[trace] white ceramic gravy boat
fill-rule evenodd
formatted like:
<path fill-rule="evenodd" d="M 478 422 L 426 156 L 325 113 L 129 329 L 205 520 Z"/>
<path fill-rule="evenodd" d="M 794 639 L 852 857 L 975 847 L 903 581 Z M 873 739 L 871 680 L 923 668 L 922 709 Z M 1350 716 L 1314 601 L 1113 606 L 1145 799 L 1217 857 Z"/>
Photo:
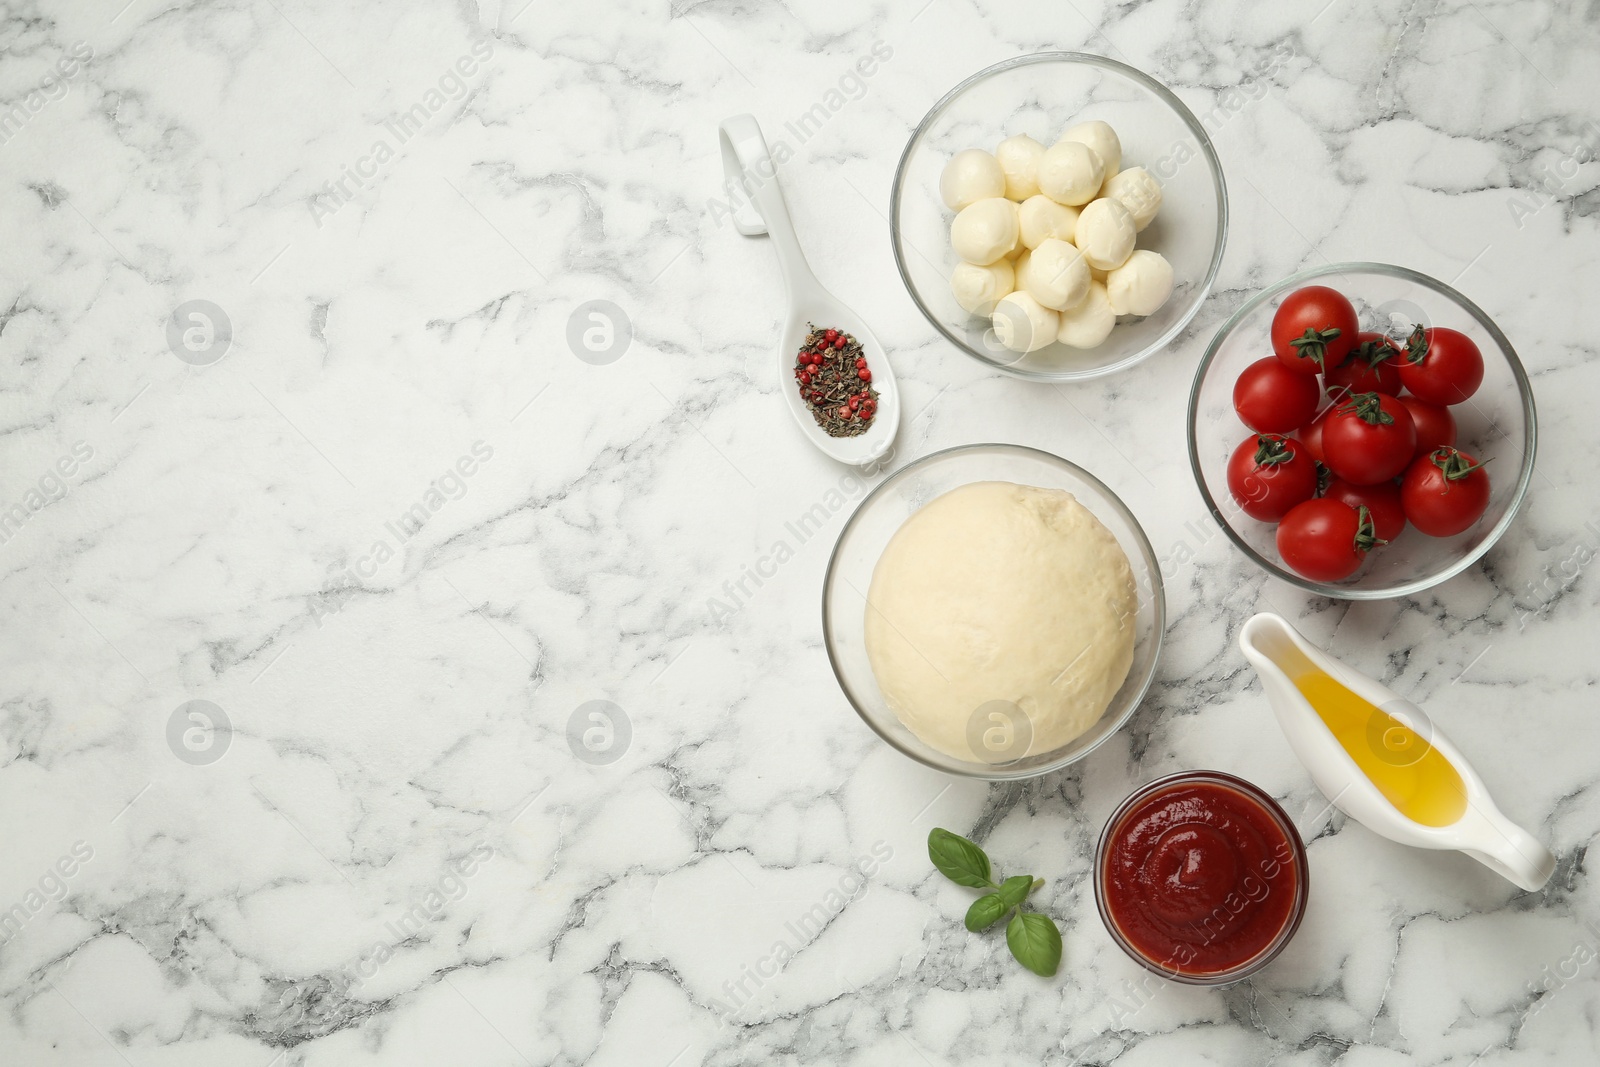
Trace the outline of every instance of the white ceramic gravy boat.
<path fill-rule="evenodd" d="M 825 454 L 843 463 L 861 466 L 886 456 L 892 446 L 900 416 L 900 401 L 895 377 L 884 348 L 878 344 L 864 320 L 824 288 L 811 269 L 800 246 L 777 177 L 776 167 L 756 119 L 748 113 L 727 118 L 720 125 L 721 151 L 730 194 L 739 205 L 733 216 L 736 229 L 747 237 L 767 233 L 779 260 L 788 299 L 788 314 L 776 354 L 779 390 L 804 435 Z M 832 437 L 818 425 L 800 395 L 793 375 L 796 357 L 812 323 L 821 328 L 839 328 L 855 336 L 864 350 L 878 395 L 876 415 L 869 431 L 856 437 Z M 747 194 L 750 202 L 738 202 Z"/>
<path fill-rule="evenodd" d="M 1549 879 L 1557 861 L 1547 848 L 1499 811 L 1476 772 L 1415 704 L 1318 650 L 1280 616 L 1264 612 L 1249 619 L 1240 635 L 1240 647 L 1260 677 L 1272 709 L 1295 754 L 1307 768 L 1318 788 L 1336 807 L 1372 831 L 1395 842 L 1421 848 L 1462 851 L 1525 890 L 1539 890 Z M 1456 822 L 1440 827 L 1423 825 L 1402 814 L 1368 778 L 1295 685 L 1294 679 L 1312 668 L 1320 669 L 1347 689 L 1412 729 L 1454 767 L 1466 789 L 1466 806 Z"/>

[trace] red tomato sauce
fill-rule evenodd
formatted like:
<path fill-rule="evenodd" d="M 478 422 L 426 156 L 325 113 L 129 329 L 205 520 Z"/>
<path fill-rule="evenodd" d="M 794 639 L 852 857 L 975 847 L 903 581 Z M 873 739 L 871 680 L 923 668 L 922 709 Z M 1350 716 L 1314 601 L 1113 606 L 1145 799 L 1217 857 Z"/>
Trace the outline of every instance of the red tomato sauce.
<path fill-rule="evenodd" d="M 1303 909 L 1305 894 L 1302 851 L 1289 837 L 1293 830 L 1259 799 L 1216 781 L 1179 781 L 1136 800 L 1109 832 L 1102 870 L 1103 906 L 1124 940 L 1160 970 L 1198 977 L 1222 974 L 1247 964 L 1272 946 Z"/>

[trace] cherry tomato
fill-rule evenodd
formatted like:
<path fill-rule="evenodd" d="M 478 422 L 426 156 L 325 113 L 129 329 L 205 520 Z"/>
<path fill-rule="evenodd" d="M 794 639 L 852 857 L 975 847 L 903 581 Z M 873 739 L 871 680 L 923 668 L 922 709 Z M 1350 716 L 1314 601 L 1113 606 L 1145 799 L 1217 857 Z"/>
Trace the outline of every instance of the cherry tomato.
<path fill-rule="evenodd" d="M 1471 397 L 1481 384 L 1484 373 L 1483 358 L 1477 345 L 1462 332 L 1443 327 L 1425 328 L 1419 325 L 1414 328 L 1398 361 L 1401 383 L 1417 398 L 1434 404 L 1447 405 L 1459 403 Z"/>
<path fill-rule="evenodd" d="M 1317 462 L 1325 464 L 1322 436 L 1328 418 L 1335 408 L 1329 407 L 1311 421 L 1296 431 L 1295 438 L 1303 444 Z"/>
<path fill-rule="evenodd" d="M 1274 315 L 1270 333 L 1275 354 L 1286 366 L 1303 374 L 1312 375 L 1341 364 L 1357 343 L 1358 323 L 1356 313 L 1349 300 L 1335 290 L 1325 286 L 1314 285 L 1301 288 L 1286 296 Z"/>
<path fill-rule="evenodd" d="M 1314 497 L 1318 482 L 1316 464 L 1303 448 L 1281 435 L 1264 434 L 1247 438 L 1236 448 L 1228 463 L 1227 476 L 1230 492 L 1245 514 L 1262 521 L 1277 522 L 1296 505 Z"/>
<path fill-rule="evenodd" d="M 1318 497 L 1299 504 L 1282 519 L 1276 532 L 1277 547 L 1285 564 L 1304 577 L 1317 581 L 1338 581 L 1354 573 L 1361 565 L 1370 549 L 1380 542 L 1375 536 L 1371 516 L 1365 507 L 1353 507 L 1341 501 Z"/>
<path fill-rule="evenodd" d="M 1315 378 L 1290 370 L 1274 357 L 1266 357 L 1247 366 L 1235 382 L 1233 393 L 1234 406 L 1241 420 L 1250 428 L 1259 433 L 1288 434 L 1311 419 L 1321 398 L 1321 393 Z"/>
<path fill-rule="evenodd" d="M 1367 485 L 1391 479 L 1402 473 L 1411 462 L 1415 450 L 1416 434 L 1409 412 L 1397 398 L 1373 392 L 1355 394 L 1334 408 L 1328 418 L 1322 434 L 1323 462 L 1333 474 L 1356 485 Z"/>
<path fill-rule="evenodd" d="M 1447 445 L 1415 460 L 1407 470 L 1401 486 L 1401 498 L 1407 519 L 1423 533 L 1438 537 L 1453 536 L 1471 527 L 1486 511 L 1490 495 L 1489 479 L 1481 464 L 1465 453 Z"/>
<path fill-rule="evenodd" d="M 1410 395 L 1398 397 L 1412 417 L 1417 437 L 1414 459 L 1430 453 L 1438 448 L 1454 445 L 1458 436 L 1454 418 L 1447 407 L 1418 399 Z"/>
<path fill-rule="evenodd" d="M 1333 478 L 1322 494 L 1324 498 L 1340 501 L 1352 507 L 1366 506 L 1372 519 L 1375 536 L 1382 542 L 1393 542 L 1406 527 L 1406 517 L 1402 503 L 1400 486 L 1390 480 L 1371 485 L 1355 485 L 1339 478 Z"/>
<path fill-rule="evenodd" d="M 1359 332 L 1357 344 L 1343 362 L 1328 369 L 1323 377 L 1328 393 L 1337 397 L 1359 392 L 1378 392 L 1390 395 L 1398 395 L 1401 389 L 1401 380 L 1396 358 L 1400 353 L 1391 340 L 1382 334 L 1371 332 Z"/>

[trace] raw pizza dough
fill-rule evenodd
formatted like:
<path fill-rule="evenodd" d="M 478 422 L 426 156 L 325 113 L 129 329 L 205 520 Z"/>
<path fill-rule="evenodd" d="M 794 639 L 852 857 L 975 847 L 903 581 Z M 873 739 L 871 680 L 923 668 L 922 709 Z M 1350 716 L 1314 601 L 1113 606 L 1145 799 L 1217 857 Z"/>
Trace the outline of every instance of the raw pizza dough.
<path fill-rule="evenodd" d="M 1095 723 L 1124 682 L 1132 662 L 1137 598 L 1129 561 L 1113 535 L 1067 491 L 1000 482 L 968 484 L 938 497 L 911 516 L 892 537 L 872 574 L 865 620 L 865 648 L 880 688 L 890 708 L 913 733 L 938 750 L 964 760 L 995 763 L 1053 750 L 1076 738 Z M 1026 745 L 1007 739 L 1007 708 L 1026 717 L 1014 727 Z"/>

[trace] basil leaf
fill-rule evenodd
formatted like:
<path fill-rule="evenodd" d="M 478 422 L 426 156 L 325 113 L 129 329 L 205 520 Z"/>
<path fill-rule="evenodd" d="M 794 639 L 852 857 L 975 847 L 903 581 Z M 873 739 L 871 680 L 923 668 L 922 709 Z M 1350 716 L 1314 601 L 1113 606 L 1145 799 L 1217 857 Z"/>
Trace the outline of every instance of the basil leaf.
<path fill-rule="evenodd" d="M 1059 966 L 1062 949 L 1060 934 L 1053 921 L 1041 914 L 1019 912 L 1009 923 L 1006 931 L 1007 943 L 1015 958 L 1031 971 L 1045 977 L 1054 977 Z"/>
<path fill-rule="evenodd" d="M 1013 905 L 1007 904 L 1000 894 L 991 892 L 976 899 L 966 913 L 965 924 L 969 931 L 978 932 L 990 926 L 1003 917 Z"/>
<path fill-rule="evenodd" d="M 1004 902 L 1008 910 L 1020 904 L 1025 900 L 1032 889 L 1034 880 L 1032 875 L 1010 877 L 1004 880 L 999 889 L 999 895 Z"/>
<path fill-rule="evenodd" d="M 942 828 L 935 828 L 929 833 L 928 848 L 930 859 L 937 869 L 956 884 L 976 888 L 995 888 L 989 878 L 991 870 L 989 859 L 982 849 L 971 841 Z"/>

